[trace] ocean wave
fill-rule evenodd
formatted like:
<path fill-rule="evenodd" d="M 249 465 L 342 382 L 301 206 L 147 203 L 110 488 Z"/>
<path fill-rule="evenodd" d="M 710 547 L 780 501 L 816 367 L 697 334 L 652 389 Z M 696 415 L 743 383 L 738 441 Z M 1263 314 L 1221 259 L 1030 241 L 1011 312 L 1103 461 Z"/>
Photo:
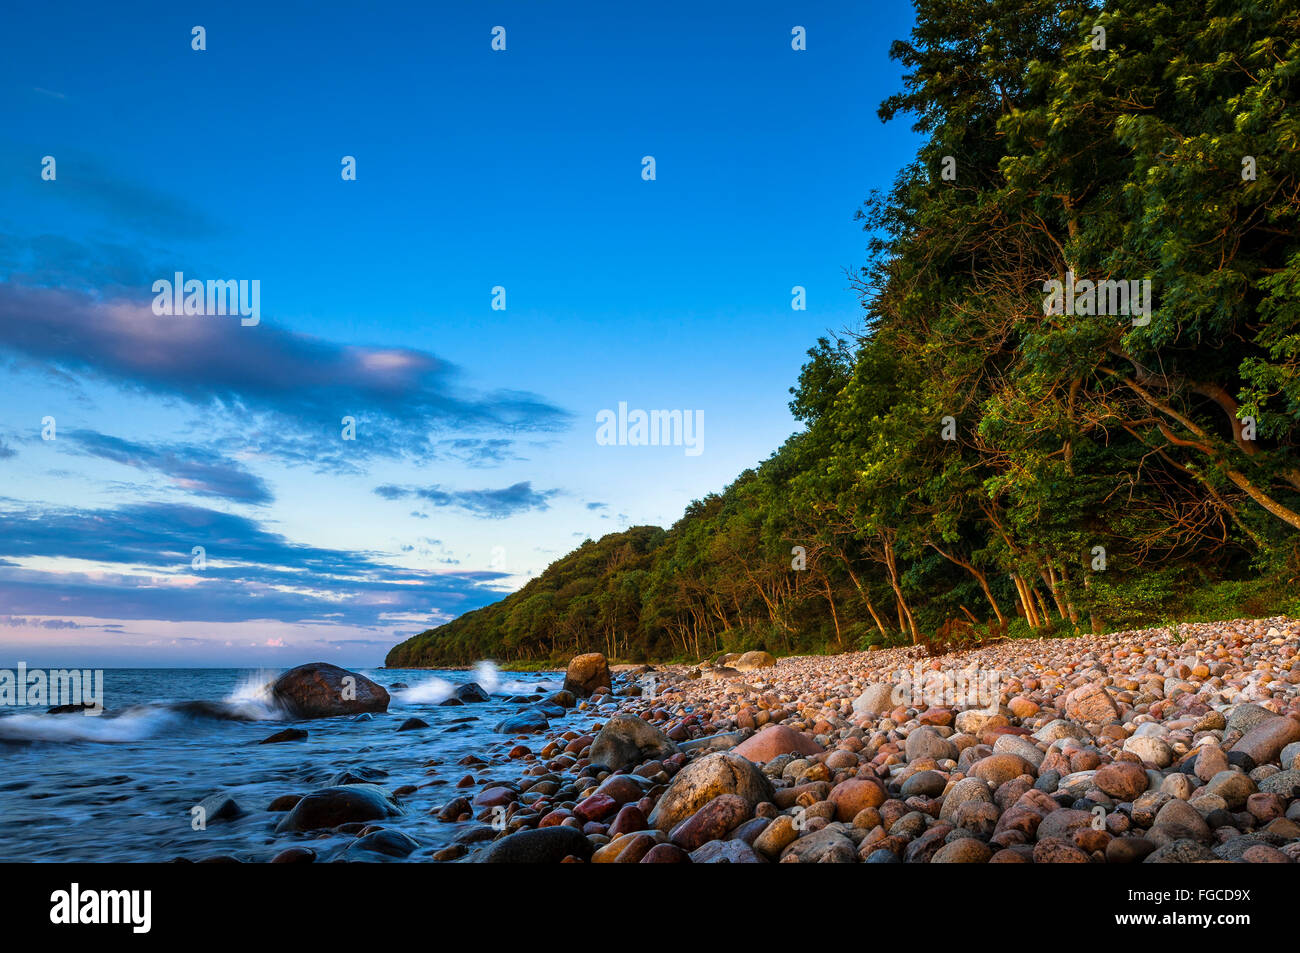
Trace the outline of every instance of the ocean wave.
<path fill-rule="evenodd" d="M 474 679 L 488 694 L 530 694 L 540 691 L 554 691 L 562 688 L 562 682 L 537 678 L 526 680 L 503 678 L 501 672 L 493 662 L 485 660 L 477 663 L 474 668 Z"/>
<path fill-rule="evenodd" d="M 23 712 L 0 717 L 0 742 L 104 743 L 129 743 L 147 739 L 176 728 L 186 721 L 208 720 L 254 722 L 284 720 L 289 716 L 275 701 L 271 692 L 276 673 L 259 672 L 248 676 L 222 700 L 161 701 L 130 706 L 119 711 L 90 715 L 79 713 L 56 714 Z"/>
<path fill-rule="evenodd" d="M 455 687 L 451 682 L 441 678 L 433 677 L 417 683 L 406 688 L 393 691 L 391 696 L 402 704 L 438 704 L 451 696 Z"/>
<path fill-rule="evenodd" d="M 22 713 L 0 718 L 0 741 L 17 742 L 43 742 L 66 743 L 74 742 L 113 743 L 127 743 L 140 741 L 153 737 L 185 720 L 185 715 L 178 710 L 161 706 L 143 705 L 127 709 L 116 715 L 103 714 L 96 716 L 77 714 L 54 715 Z"/>

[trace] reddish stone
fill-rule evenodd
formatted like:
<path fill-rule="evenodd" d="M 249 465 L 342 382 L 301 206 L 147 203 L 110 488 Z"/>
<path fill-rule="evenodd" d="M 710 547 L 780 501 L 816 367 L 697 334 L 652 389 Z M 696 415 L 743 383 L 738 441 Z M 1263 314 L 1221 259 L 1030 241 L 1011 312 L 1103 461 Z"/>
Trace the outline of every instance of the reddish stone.
<path fill-rule="evenodd" d="M 611 839 L 627 833 L 646 830 L 649 826 L 645 814 L 634 804 L 626 804 L 619 811 L 609 828 L 609 835 Z"/>
<path fill-rule="evenodd" d="M 743 797 L 733 794 L 723 794 L 710 801 L 688 818 L 679 823 L 670 834 L 670 841 L 689 853 L 709 841 L 723 838 L 726 834 L 749 818 L 750 814 L 749 804 Z"/>
<path fill-rule="evenodd" d="M 603 820 L 616 812 L 619 806 L 618 802 L 613 798 L 605 794 L 595 793 L 585 799 L 576 805 L 573 810 L 574 816 L 584 821 Z"/>
<path fill-rule="evenodd" d="M 863 778 L 859 777 L 843 781 L 832 789 L 827 799 L 836 806 L 836 819 L 840 821 L 851 822 L 856 815 L 866 808 L 879 807 L 887 800 L 887 794 L 882 784 L 873 778 Z"/>
<path fill-rule="evenodd" d="M 809 736 L 782 725 L 771 724 L 733 749 L 733 753 L 755 763 L 765 763 L 781 755 L 790 753 L 802 755 L 820 754 L 825 750 Z"/>
<path fill-rule="evenodd" d="M 486 788 L 473 799 L 473 806 L 478 807 L 488 807 L 501 806 L 511 803 L 516 800 L 517 794 L 512 788 L 500 786 Z"/>

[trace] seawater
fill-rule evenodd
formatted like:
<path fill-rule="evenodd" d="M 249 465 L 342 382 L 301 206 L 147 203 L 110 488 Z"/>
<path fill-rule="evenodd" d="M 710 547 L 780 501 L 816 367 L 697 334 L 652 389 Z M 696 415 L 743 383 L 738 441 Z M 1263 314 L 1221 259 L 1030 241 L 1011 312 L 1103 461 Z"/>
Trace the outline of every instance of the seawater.
<path fill-rule="evenodd" d="M 477 780 L 519 777 L 523 765 L 504 763 L 476 769 L 455 765 L 470 753 L 487 761 L 520 741 L 492 731 L 494 725 L 523 706 L 507 697 L 548 693 L 561 687 L 563 673 L 502 673 L 486 662 L 473 671 L 419 670 L 359 670 L 385 687 L 396 684 L 387 714 L 292 720 L 270 702 L 269 687 L 279 672 L 236 669 L 105 669 L 105 713 L 53 715 L 28 708 L 0 709 L 0 861 L 163 861 L 227 855 L 262 862 L 292 843 L 310 846 L 326 861 L 350 842 L 345 835 L 274 836 L 273 828 L 284 815 L 265 810 L 273 799 L 286 794 L 307 794 L 344 770 L 379 769 L 388 774 L 377 782 L 391 788 L 429 784 L 400 801 L 406 814 L 382 823 L 412 836 L 423 845 L 408 860 L 419 861 L 450 843 L 459 826 L 439 821 L 428 812 L 461 794 L 474 795 L 479 785 L 459 791 L 455 783 L 469 773 Z M 231 821 L 210 820 L 205 830 L 193 830 L 191 808 L 217 792 L 231 795 L 249 814 Z M 458 684 L 476 681 L 493 696 L 488 703 L 440 706 Z M 552 722 L 552 731 L 587 730 L 597 714 L 572 712 Z M 310 732 L 305 741 L 259 745 L 260 740 L 291 725 Z M 397 726 L 414 715 L 431 727 L 398 733 Z M 522 741 L 536 752 L 547 734 Z"/>

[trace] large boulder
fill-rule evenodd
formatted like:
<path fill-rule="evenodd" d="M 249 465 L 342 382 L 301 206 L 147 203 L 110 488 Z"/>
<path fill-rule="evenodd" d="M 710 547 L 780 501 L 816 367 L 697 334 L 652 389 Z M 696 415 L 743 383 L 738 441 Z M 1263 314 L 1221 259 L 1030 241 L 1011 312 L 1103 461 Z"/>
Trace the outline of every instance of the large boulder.
<path fill-rule="evenodd" d="M 313 791 L 301 799 L 276 827 L 276 833 L 333 828 L 345 823 L 379 820 L 402 815 L 403 811 L 394 803 L 390 792 L 381 786 L 372 784 L 346 784 Z"/>
<path fill-rule="evenodd" d="M 663 731 L 636 716 L 627 714 L 617 714 L 610 718 L 593 740 L 588 756 L 590 764 L 603 765 L 614 772 L 631 765 L 637 765 L 648 759 L 663 759 L 676 753 L 678 748 Z"/>
<path fill-rule="evenodd" d="M 603 687 L 608 688 L 613 685 L 606 657 L 599 653 L 589 653 L 576 656 L 569 662 L 563 688 L 578 697 L 588 697 L 597 689 Z"/>
<path fill-rule="evenodd" d="M 735 794 L 745 799 L 751 810 L 760 803 L 772 800 L 774 793 L 771 783 L 753 763 L 731 752 L 718 752 L 699 759 L 680 771 L 659 799 L 648 820 L 651 828 L 667 832 L 709 802 L 723 794 Z"/>
<path fill-rule="evenodd" d="M 735 669 L 742 672 L 775 666 L 776 660 L 771 654 L 765 651 L 750 651 L 741 655 L 731 663 Z"/>
<path fill-rule="evenodd" d="M 366 712 L 387 712 L 390 696 L 385 688 L 364 676 L 328 663 L 318 662 L 298 666 L 281 675 L 272 686 L 272 694 L 277 703 L 297 718 L 314 718 L 356 714 Z"/>

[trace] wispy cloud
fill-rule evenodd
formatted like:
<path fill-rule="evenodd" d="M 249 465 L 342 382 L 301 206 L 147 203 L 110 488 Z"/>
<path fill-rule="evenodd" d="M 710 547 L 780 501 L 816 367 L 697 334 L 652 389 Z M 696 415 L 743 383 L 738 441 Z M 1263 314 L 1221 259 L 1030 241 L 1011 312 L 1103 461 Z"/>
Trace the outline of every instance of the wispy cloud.
<path fill-rule="evenodd" d="M 134 442 L 89 430 L 76 430 L 68 433 L 68 442 L 75 451 L 142 470 L 156 472 L 170 478 L 178 488 L 197 494 L 219 497 L 237 502 L 266 503 L 272 501 L 272 494 L 263 480 L 240 465 L 209 449 L 191 444 L 147 444 Z"/>
<path fill-rule="evenodd" d="M 391 618 L 430 617 L 440 612 L 460 613 L 496 600 L 505 574 L 492 571 L 424 571 L 402 569 L 371 553 L 353 553 L 298 544 L 270 531 L 256 520 L 192 505 L 147 503 L 111 509 L 24 507 L 0 512 L 0 599 L 7 616 L 74 616 L 79 618 L 217 622 L 270 621 L 386 628 Z M 77 560 L 110 568 L 52 570 L 48 560 Z M 205 569 L 192 568 L 193 546 L 205 547 Z M 22 565 L 38 556 L 40 569 Z"/>
<path fill-rule="evenodd" d="M 286 330 L 266 321 L 255 327 L 242 327 L 237 319 L 205 316 L 156 316 L 147 302 L 127 299 L 101 300 L 87 294 L 0 284 L 0 349 L 69 373 L 86 375 L 159 396 L 178 398 L 218 415 L 239 413 L 241 426 L 247 425 L 247 415 L 259 413 L 270 419 L 262 431 L 272 450 L 289 459 L 331 458 L 341 469 L 373 455 L 424 458 L 438 449 L 430 434 L 448 430 L 545 431 L 567 428 L 572 415 L 534 394 L 508 390 L 477 394 L 462 386 L 458 367 L 418 349 L 346 345 Z M 462 452 L 499 455 L 506 449 L 498 442 L 461 447 Z M 343 441 L 340 421 L 347 415 L 356 418 L 356 440 Z"/>
<path fill-rule="evenodd" d="M 450 507 L 479 516 L 494 518 L 502 518 L 532 510 L 545 510 L 549 508 L 549 502 L 560 490 L 534 490 L 529 480 L 499 489 L 446 490 L 437 485 L 423 487 L 401 486 L 386 484 L 375 488 L 374 493 L 386 499 L 418 498 L 438 507 Z"/>

